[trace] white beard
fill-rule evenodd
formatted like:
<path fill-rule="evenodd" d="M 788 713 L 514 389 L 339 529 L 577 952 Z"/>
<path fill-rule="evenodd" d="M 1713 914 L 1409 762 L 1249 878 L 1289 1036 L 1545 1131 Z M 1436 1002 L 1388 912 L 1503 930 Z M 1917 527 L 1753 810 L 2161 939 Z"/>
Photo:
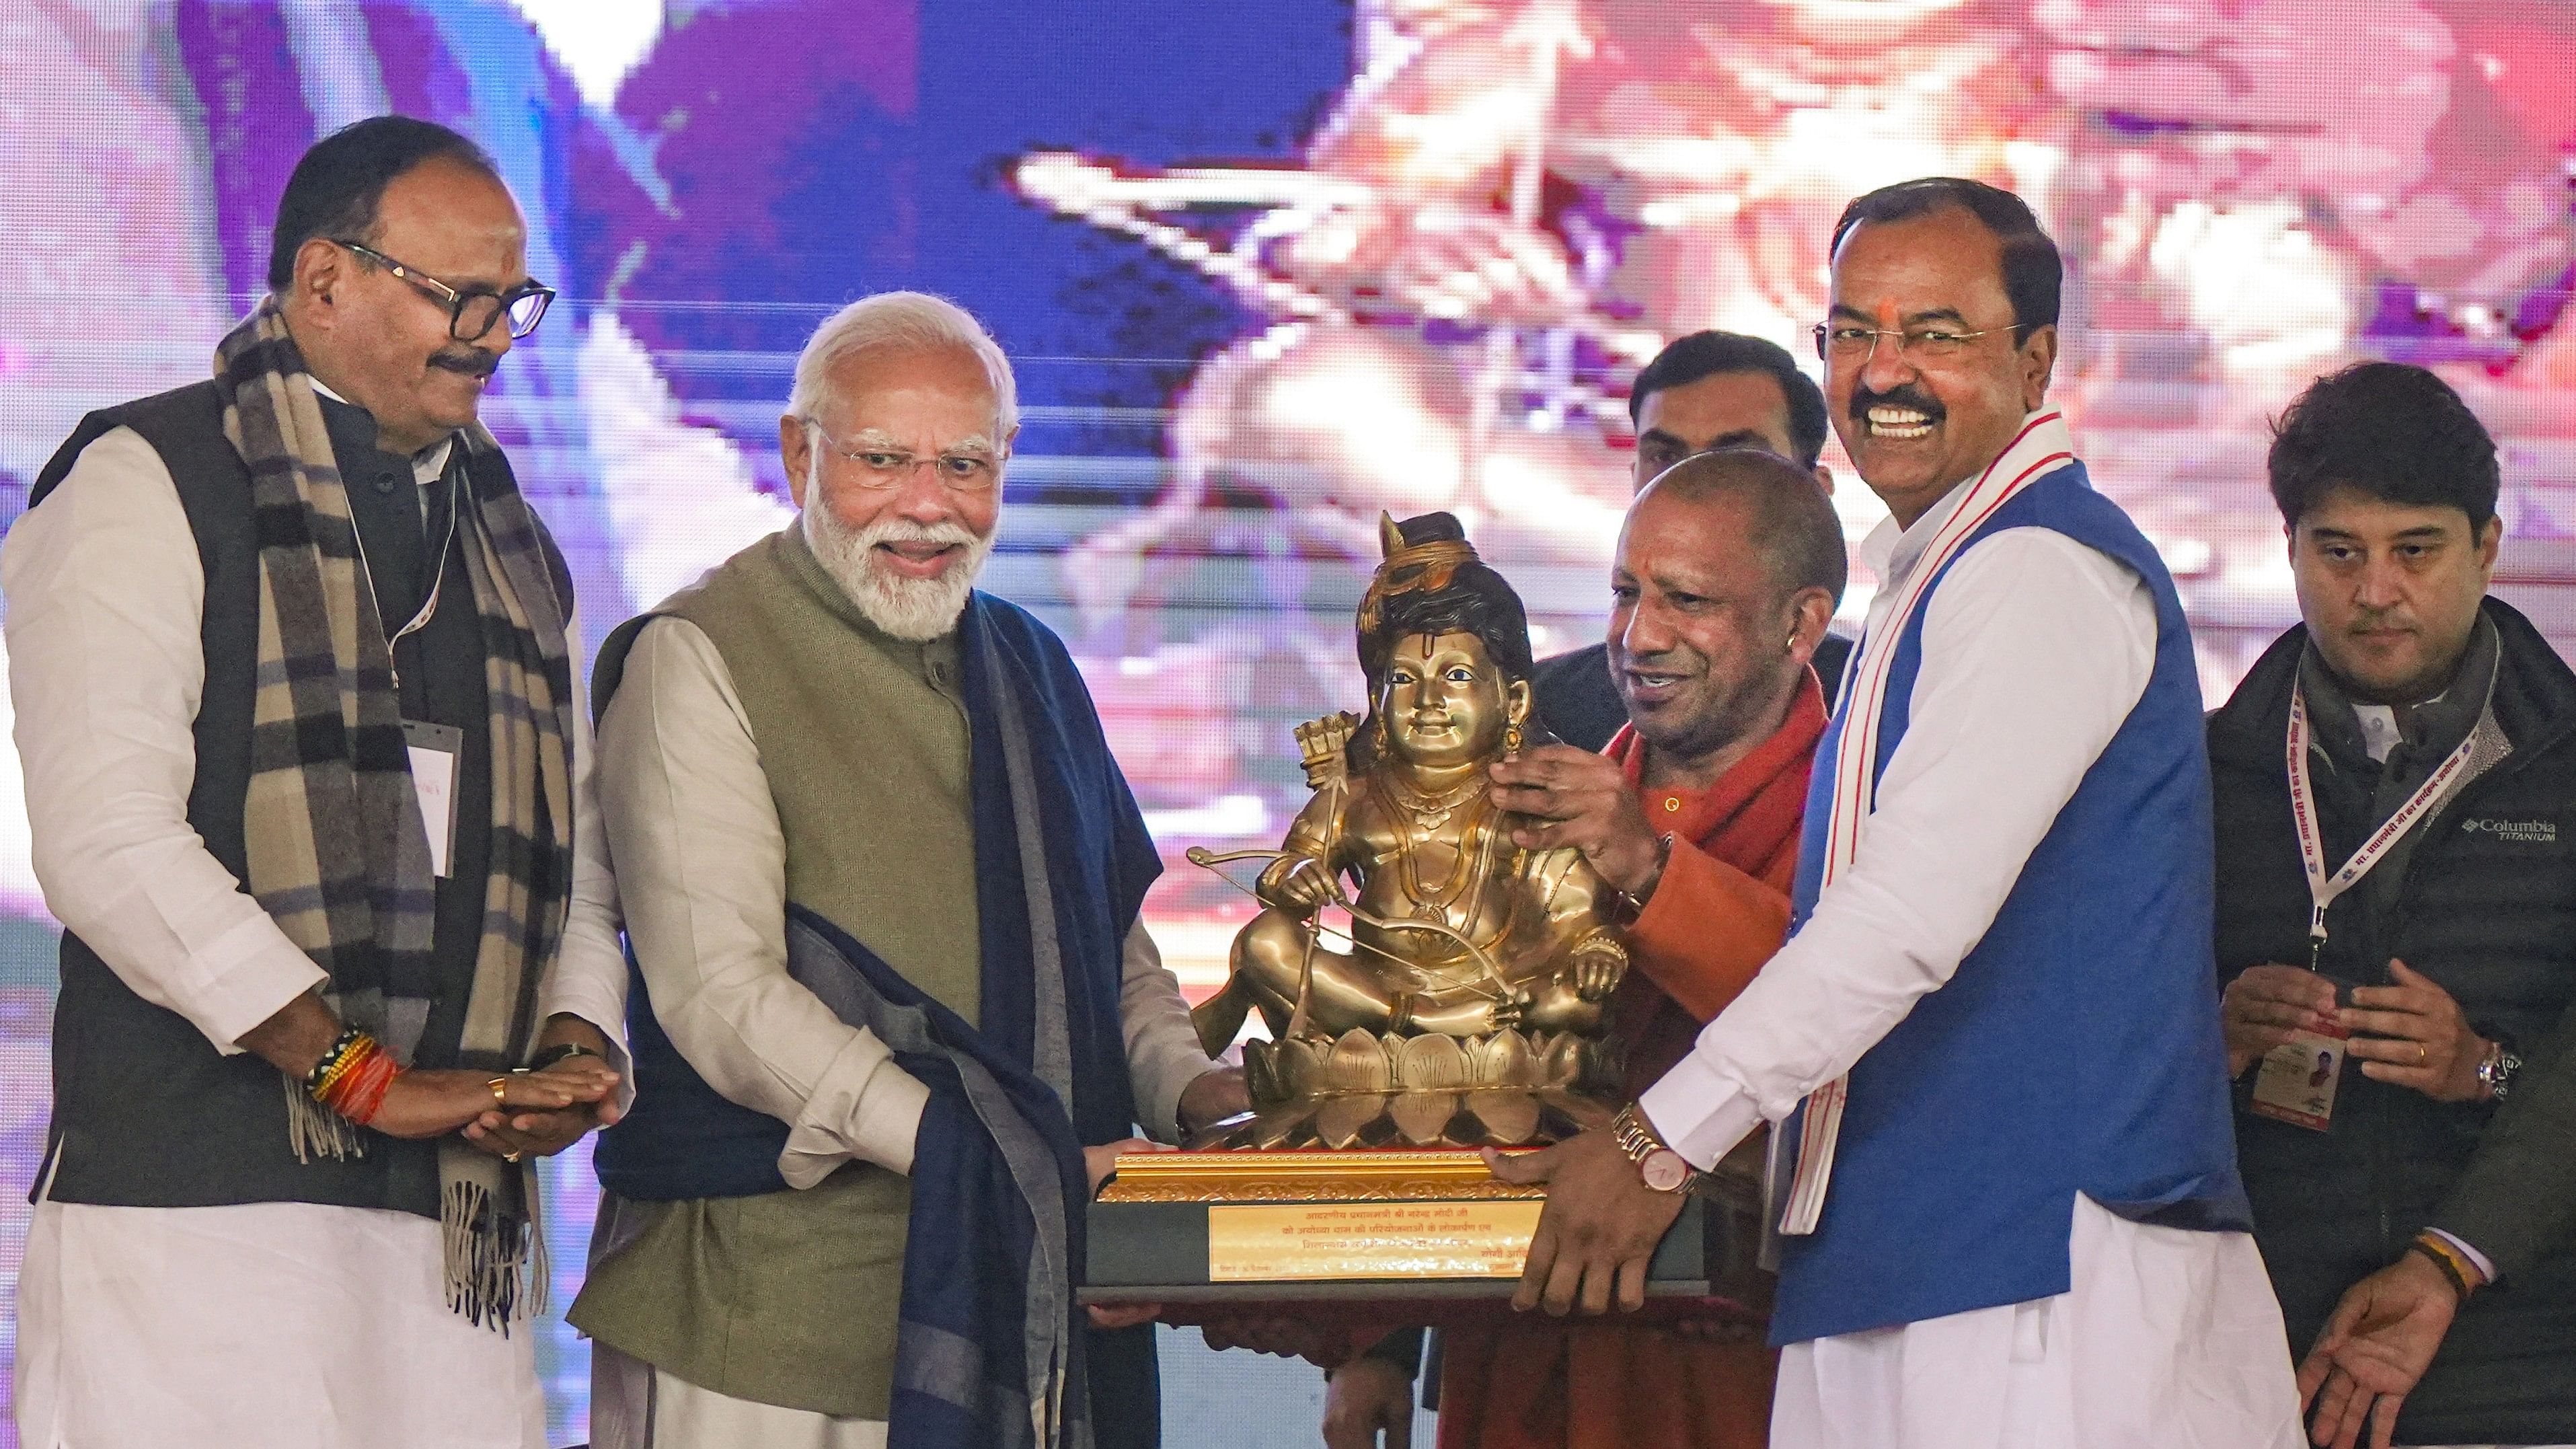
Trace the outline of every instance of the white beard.
<path fill-rule="evenodd" d="M 816 557 L 862 614 L 874 625 L 897 638 L 920 643 L 953 632 L 995 541 L 991 533 L 979 536 L 958 523 L 924 525 L 884 517 L 855 532 L 846 529 L 815 492 L 808 492 L 812 503 L 800 512 L 804 536 Z M 914 580 L 882 570 L 875 545 L 892 541 L 916 541 L 964 546 L 967 553 L 936 578 Z"/>

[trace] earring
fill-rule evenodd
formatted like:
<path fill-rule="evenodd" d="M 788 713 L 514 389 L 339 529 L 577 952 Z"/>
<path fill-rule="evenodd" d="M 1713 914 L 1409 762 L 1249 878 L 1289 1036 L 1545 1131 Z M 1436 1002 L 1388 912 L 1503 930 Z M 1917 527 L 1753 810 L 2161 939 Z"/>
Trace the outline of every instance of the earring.
<path fill-rule="evenodd" d="M 1516 755 L 1522 747 L 1523 737 L 1522 727 L 1519 723 L 1514 722 L 1507 725 L 1504 738 L 1505 754 Z"/>
<path fill-rule="evenodd" d="M 1373 757 L 1383 759 L 1388 749 L 1384 719 L 1381 715 L 1373 717 L 1369 741 Z"/>

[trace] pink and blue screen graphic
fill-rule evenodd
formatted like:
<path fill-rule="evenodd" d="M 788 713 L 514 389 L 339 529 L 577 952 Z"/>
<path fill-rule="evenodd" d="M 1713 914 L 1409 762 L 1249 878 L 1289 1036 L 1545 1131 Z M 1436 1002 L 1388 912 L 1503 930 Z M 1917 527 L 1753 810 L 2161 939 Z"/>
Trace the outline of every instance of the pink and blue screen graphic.
<path fill-rule="evenodd" d="M 505 363 L 486 414 L 574 565 L 588 641 L 793 515 L 774 441 L 797 347 L 850 298 L 900 286 L 946 294 L 980 315 L 1016 360 L 1023 415 L 989 587 L 1039 611 L 1072 646 L 1169 863 L 1147 919 L 1190 991 L 1212 989 L 1249 902 L 1181 852 L 1275 845 L 1303 794 L 1291 726 L 1362 700 L 1349 627 L 1384 512 L 1453 511 L 1526 596 L 1543 654 L 1597 640 L 1629 474 L 1628 383 L 1665 342 L 1709 326 L 1770 337 L 1803 359 L 1827 301 L 1826 237 L 1849 196 L 1914 175 L 1971 175 L 2029 197 L 2070 260 L 2056 389 L 2093 471 L 2154 538 L 2194 613 L 2205 689 L 2216 699 L 2296 612 L 2278 522 L 2261 483 L 2269 422 L 2308 379 L 2352 359 L 2387 356 L 2438 368 L 2498 434 L 2507 482 L 2499 589 L 2564 644 L 2576 629 L 2576 14 L 2550 0 L 2239 0 L 2204 6 L 2041 0 L 1286 0 L 1252 5 L 1016 0 L 40 0 L 0 15 L 0 437 L 0 527 L 83 411 L 204 377 L 214 341 L 263 289 L 275 199 L 302 148 L 341 123 L 392 109 L 445 121 L 488 149 L 529 217 L 529 269 L 565 298 Z M 46 1118 L 54 930 L 30 865 L 17 760 L 0 754 L 0 1179 L 0 1268 L 13 1276 Z M 597 1188 L 578 1149 L 549 1170 L 556 1309 L 575 1291 Z M 556 1444 L 585 1437 L 586 1350 L 555 1318 L 540 1338 Z M 1884 516 L 1835 448 L 1836 504 L 1855 540 Z"/>

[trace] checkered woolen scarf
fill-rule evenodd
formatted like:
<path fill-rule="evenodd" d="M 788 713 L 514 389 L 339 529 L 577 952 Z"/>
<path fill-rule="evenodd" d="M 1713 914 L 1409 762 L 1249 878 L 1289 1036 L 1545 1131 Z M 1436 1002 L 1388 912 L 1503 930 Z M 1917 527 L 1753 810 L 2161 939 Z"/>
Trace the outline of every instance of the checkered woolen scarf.
<path fill-rule="evenodd" d="M 215 372 L 227 435 L 251 472 L 260 580 L 259 658 L 245 817 L 249 892 L 328 976 L 325 999 L 407 1065 L 416 1057 L 432 1003 L 434 884 L 426 830 L 412 785 L 385 627 L 359 562 L 354 522 L 311 379 L 272 296 L 219 344 Z M 496 1071 L 526 1059 L 538 979 L 562 939 L 571 870 L 571 680 L 566 615 L 533 513 L 515 489 L 476 488 L 457 521 L 484 645 L 493 789 L 483 927 L 456 1060 Z M 440 1143 L 441 1213 L 450 1304 L 473 1321 L 505 1327 L 521 1306 L 519 1276 L 535 1256 L 533 1164 L 515 1169 L 453 1137 Z M 363 1155 L 368 1133 L 312 1102 L 300 1080 L 286 1081 L 290 1138 L 300 1159 Z M 478 424 L 459 444 L 477 451 L 498 446 Z"/>

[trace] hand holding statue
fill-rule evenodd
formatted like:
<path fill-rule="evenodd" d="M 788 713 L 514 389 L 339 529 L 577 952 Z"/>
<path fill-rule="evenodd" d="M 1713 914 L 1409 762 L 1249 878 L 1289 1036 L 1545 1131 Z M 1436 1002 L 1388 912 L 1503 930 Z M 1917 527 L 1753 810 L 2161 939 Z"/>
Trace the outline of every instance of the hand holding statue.
<path fill-rule="evenodd" d="M 1490 767 L 1495 804 L 1527 818 L 1512 830 L 1513 844 L 1527 850 L 1577 849 L 1606 884 L 1633 897 L 1648 889 L 1662 866 L 1664 846 L 1615 760 L 1562 744 L 1539 747 L 1516 759 L 1500 760 Z"/>
<path fill-rule="evenodd" d="M 1681 1212 L 1686 1194 L 1654 1190 L 1607 1129 L 1595 1129 L 1538 1152 L 1508 1155 L 1484 1148 L 1485 1161 L 1495 1177 L 1510 1183 L 1547 1183 L 1549 1192 L 1512 1304 L 1520 1312 L 1539 1307 L 1559 1317 L 1578 1309 L 1588 1317 L 1603 1314 L 1614 1305 L 1628 1313 L 1643 1307 L 1648 1267 L 1654 1251 Z"/>

